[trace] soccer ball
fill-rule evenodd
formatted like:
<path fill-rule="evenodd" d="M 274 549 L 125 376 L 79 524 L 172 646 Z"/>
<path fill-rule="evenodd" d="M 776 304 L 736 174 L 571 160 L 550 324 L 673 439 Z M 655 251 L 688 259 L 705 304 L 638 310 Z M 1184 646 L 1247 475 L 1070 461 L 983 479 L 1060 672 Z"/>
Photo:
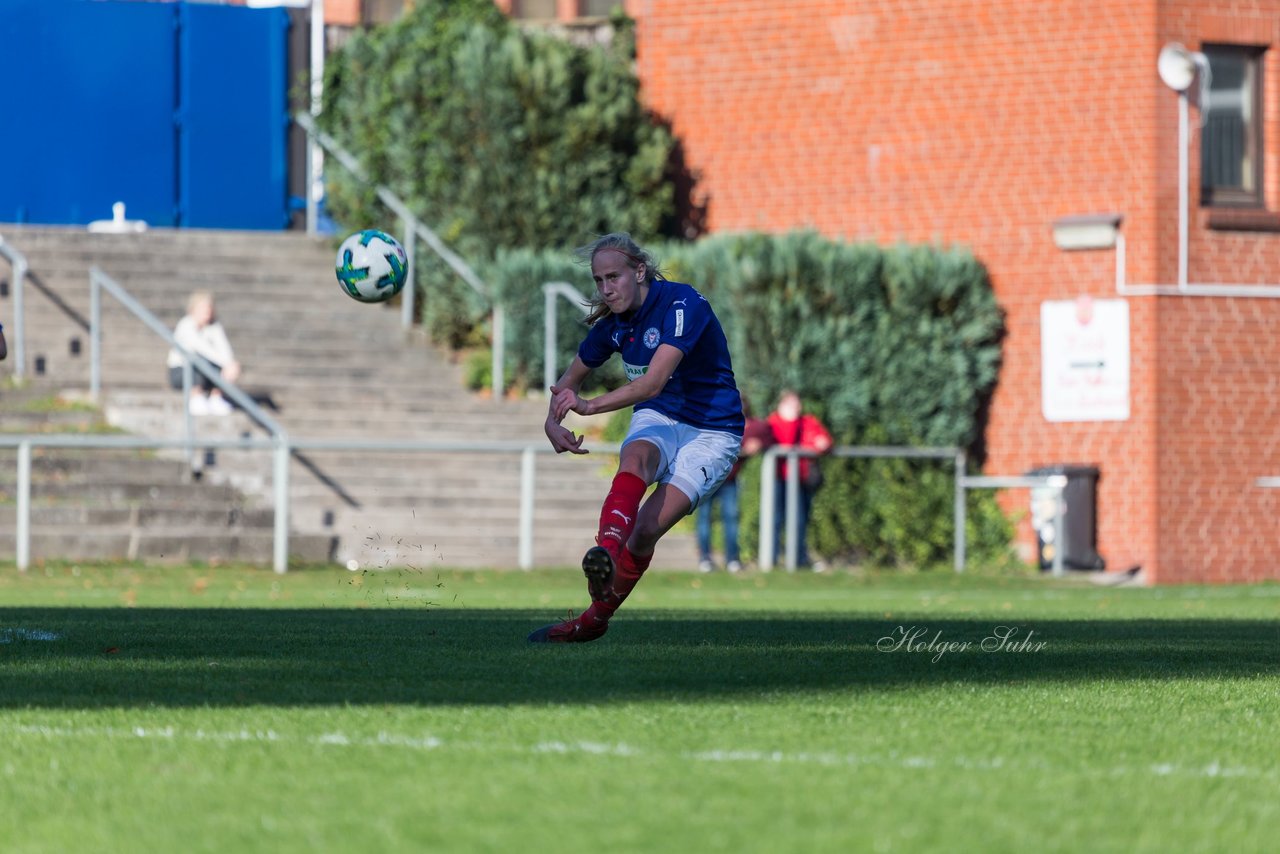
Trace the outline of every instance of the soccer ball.
<path fill-rule="evenodd" d="M 344 240 L 336 255 L 336 276 L 345 293 L 359 301 L 367 303 L 384 302 L 399 293 L 405 284 L 407 271 L 407 255 L 400 243 L 385 232 L 374 229 L 366 229 L 351 235 Z"/>

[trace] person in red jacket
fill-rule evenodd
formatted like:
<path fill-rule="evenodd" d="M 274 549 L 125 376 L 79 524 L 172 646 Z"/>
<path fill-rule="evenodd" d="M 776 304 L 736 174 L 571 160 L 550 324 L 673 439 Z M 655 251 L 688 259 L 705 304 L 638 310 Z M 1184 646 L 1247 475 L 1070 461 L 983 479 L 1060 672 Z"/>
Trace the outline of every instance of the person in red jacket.
<path fill-rule="evenodd" d="M 767 417 L 775 445 L 795 447 L 825 455 L 832 447 L 833 439 L 828 430 L 816 416 L 804 413 L 801 398 L 795 390 L 787 389 L 780 394 L 776 410 Z M 797 511 L 797 567 L 811 566 L 806 535 L 814 496 L 821 483 L 821 472 L 816 459 L 802 456 L 799 461 L 800 502 Z M 773 563 L 777 565 L 782 546 L 787 509 L 786 490 L 788 465 L 785 456 L 777 460 L 777 476 L 775 484 L 774 545 Z M 822 564 L 813 564 L 814 571 L 822 571 Z"/>

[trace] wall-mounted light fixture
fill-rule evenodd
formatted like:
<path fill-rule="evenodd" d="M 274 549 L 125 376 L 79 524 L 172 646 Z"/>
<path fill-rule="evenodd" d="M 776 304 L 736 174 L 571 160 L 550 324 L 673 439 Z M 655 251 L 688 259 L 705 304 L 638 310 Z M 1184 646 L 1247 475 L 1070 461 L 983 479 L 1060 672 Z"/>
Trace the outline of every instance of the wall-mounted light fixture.
<path fill-rule="evenodd" d="M 1162 48 L 1157 60 L 1157 71 L 1162 81 L 1170 88 L 1179 93 L 1186 92 L 1198 78 L 1203 91 L 1209 83 L 1209 66 L 1206 54 L 1189 50 L 1179 43 L 1169 43 Z"/>
<path fill-rule="evenodd" d="M 1068 250 L 1103 249 L 1115 246 L 1118 230 L 1123 218 L 1121 214 L 1090 214 L 1065 216 L 1056 220 L 1052 224 L 1054 240 L 1059 249 Z"/>

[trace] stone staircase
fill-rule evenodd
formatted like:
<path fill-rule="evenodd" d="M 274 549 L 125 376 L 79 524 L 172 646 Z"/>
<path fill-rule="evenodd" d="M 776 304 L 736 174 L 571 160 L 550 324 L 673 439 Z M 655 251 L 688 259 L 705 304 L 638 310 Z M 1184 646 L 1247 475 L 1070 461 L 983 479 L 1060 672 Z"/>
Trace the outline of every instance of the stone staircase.
<path fill-rule="evenodd" d="M 465 390 L 460 368 L 417 333 L 401 330 L 398 305 L 369 307 L 345 298 L 333 277 L 331 242 L 294 233 L 157 230 L 128 235 L 89 234 L 78 229 L 0 226 L 6 240 L 26 255 L 31 267 L 26 294 L 28 371 L 41 364 L 33 384 L 75 397 L 88 389 L 88 268 L 99 266 L 170 327 L 181 317 L 190 290 L 210 290 L 245 371 L 241 383 L 296 439 L 503 441 L 545 447 L 543 399 L 490 400 Z M 509 567 L 518 562 L 519 454 L 310 450 L 295 454 L 290 470 L 291 556 L 384 566 Z M 202 470 L 196 484 L 180 451 L 150 453 L 151 458 L 179 467 L 167 475 L 139 463 L 131 475 L 156 487 L 184 482 L 208 493 L 210 501 L 174 497 L 169 513 L 137 511 L 130 519 L 154 534 L 155 545 L 131 539 L 139 556 L 175 552 L 177 545 L 161 545 L 165 530 L 189 544 L 187 554 L 196 555 L 199 532 L 214 519 L 258 522 L 271 511 L 271 453 L 225 449 L 197 455 Z M 181 436 L 183 427 L 182 395 L 167 388 L 164 343 L 110 296 L 103 294 L 103 413 L 110 426 L 146 436 Z M 534 564 L 571 566 L 590 542 L 614 461 L 606 456 L 536 456 Z M 82 512 L 113 507 L 114 497 L 90 501 L 92 487 L 112 480 L 83 459 L 75 481 L 71 463 L 58 463 L 70 478 L 57 506 L 72 528 L 90 526 L 117 545 L 122 537 L 104 533 L 126 525 L 124 515 L 76 516 L 69 499 L 80 490 Z M 265 432 L 239 411 L 231 416 L 196 418 L 198 437 L 265 436 Z M 654 565 L 687 569 L 697 562 L 691 534 L 677 529 L 661 545 Z M 57 512 L 40 524 L 57 545 Z M 11 292 L 0 296 L 0 316 L 12 319 Z M 248 534 L 238 553 L 249 554 Z M 12 547 L 0 536 L 0 554 Z"/>

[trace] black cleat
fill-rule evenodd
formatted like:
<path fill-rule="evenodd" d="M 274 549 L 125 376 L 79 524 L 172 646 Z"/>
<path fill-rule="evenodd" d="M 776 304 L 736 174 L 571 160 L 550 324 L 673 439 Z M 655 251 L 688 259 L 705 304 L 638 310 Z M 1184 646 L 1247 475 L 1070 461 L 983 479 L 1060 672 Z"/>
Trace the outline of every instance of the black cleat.
<path fill-rule="evenodd" d="M 613 595 L 613 581 L 615 573 L 615 564 L 612 555 L 604 548 L 600 546 L 594 546 L 585 553 L 582 562 L 582 568 L 588 584 L 588 590 L 592 601 L 601 601 L 605 600 Z"/>

